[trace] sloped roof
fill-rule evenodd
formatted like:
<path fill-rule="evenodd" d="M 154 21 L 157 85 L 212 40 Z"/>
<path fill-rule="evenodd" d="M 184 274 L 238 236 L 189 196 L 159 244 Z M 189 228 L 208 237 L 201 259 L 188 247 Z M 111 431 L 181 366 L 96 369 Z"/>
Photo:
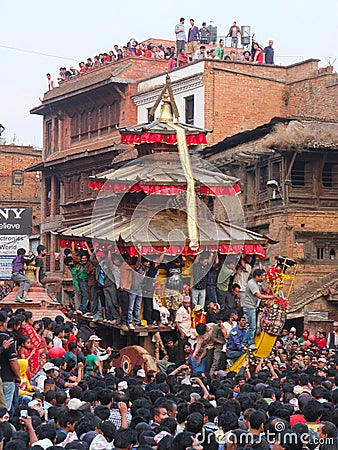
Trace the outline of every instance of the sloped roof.
<path fill-rule="evenodd" d="M 321 297 L 329 295 L 329 289 L 338 289 L 338 269 L 337 269 L 321 277 L 315 278 L 292 292 L 289 298 L 290 302 L 289 313 L 294 317 L 300 317 L 303 313 L 303 307 Z"/>
<path fill-rule="evenodd" d="M 131 218 L 123 215 L 119 215 L 114 217 L 108 216 L 95 218 L 91 221 L 78 226 L 70 227 L 59 231 L 60 235 L 66 237 L 84 238 L 101 241 L 107 241 L 113 243 L 122 240 L 124 244 L 133 246 L 137 244 L 144 245 L 161 246 L 166 245 L 170 242 L 171 245 L 182 245 L 182 241 L 188 240 L 188 233 L 187 222 L 184 217 L 180 216 L 176 217 L 170 216 L 152 218 L 144 216 Z M 212 221 L 202 218 L 198 218 L 198 226 L 200 238 L 200 245 L 205 245 L 226 244 L 230 245 L 245 244 L 266 244 L 266 238 L 252 231 L 225 222 L 217 221 Z"/>
<path fill-rule="evenodd" d="M 338 122 L 333 122 L 316 119 L 292 117 L 286 118 L 275 117 L 269 123 L 259 126 L 252 130 L 248 130 L 228 137 L 212 146 L 204 148 L 202 155 L 207 157 L 237 146 L 266 137 L 266 148 L 271 147 L 282 151 L 292 149 L 301 146 L 305 149 L 330 148 L 338 148 Z"/>
<path fill-rule="evenodd" d="M 145 132 L 149 132 L 155 134 L 176 134 L 177 130 L 173 127 L 172 127 L 170 122 L 164 122 L 159 119 L 154 121 L 150 123 L 144 123 L 126 127 L 120 128 L 119 130 L 121 134 L 142 134 Z M 177 125 L 184 129 L 187 135 L 204 133 L 208 133 L 208 130 L 191 125 L 186 124 L 178 122 L 177 121 Z"/>
<path fill-rule="evenodd" d="M 186 177 L 180 164 L 163 167 L 155 166 L 157 165 L 150 166 L 148 159 L 145 163 L 134 161 L 116 170 L 109 170 L 90 177 L 92 179 L 104 181 L 119 182 L 123 181 L 132 185 L 139 182 L 146 185 L 150 185 L 154 184 L 159 185 L 187 185 Z M 194 159 L 192 159 L 192 168 L 194 178 L 197 184 L 202 184 L 206 186 L 232 186 L 239 181 L 237 178 L 224 174 L 218 171 L 214 171 L 199 167 L 193 164 Z"/>

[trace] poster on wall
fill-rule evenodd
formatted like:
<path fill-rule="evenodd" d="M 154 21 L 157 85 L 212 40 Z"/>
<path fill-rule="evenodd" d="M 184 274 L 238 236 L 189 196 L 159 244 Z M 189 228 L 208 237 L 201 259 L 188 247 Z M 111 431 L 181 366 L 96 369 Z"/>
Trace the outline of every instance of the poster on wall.
<path fill-rule="evenodd" d="M 29 250 L 29 235 L 31 234 L 32 226 L 32 207 L 23 207 L 4 207 L 0 206 L 0 280 L 7 280 L 11 278 L 11 264 L 13 259 L 17 254 L 17 250 L 20 248 L 25 248 L 28 253 Z"/>

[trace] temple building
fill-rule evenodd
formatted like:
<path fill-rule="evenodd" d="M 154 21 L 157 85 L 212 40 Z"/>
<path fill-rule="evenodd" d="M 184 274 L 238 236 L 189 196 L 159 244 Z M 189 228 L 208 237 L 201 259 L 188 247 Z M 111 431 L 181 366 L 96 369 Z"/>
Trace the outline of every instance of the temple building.
<path fill-rule="evenodd" d="M 118 129 L 127 128 L 133 124 L 150 123 L 159 113 L 159 109 L 151 110 L 165 83 L 167 61 L 135 57 L 129 57 L 63 83 L 57 88 L 45 93 L 41 104 L 30 112 L 43 116 L 44 144 L 42 163 L 28 170 L 40 170 L 42 175 L 41 228 L 42 242 L 47 246 L 48 254 L 53 255 L 61 250 L 55 231 L 90 221 L 98 191 L 89 186 L 90 177 L 119 167 L 139 156 L 133 142 L 121 141 Z M 240 135 L 268 124 L 275 117 L 308 117 L 331 121 L 336 120 L 337 76 L 330 67 L 318 69 L 318 60 L 312 59 L 285 67 L 206 59 L 171 71 L 172 86 L 181 122 L 202 129 L 210 130 L 206 141 L 210 145 L 215 145 L 227 137 Z M 63 270 L 62 264 L 50 257 L 47 269 L 60 274 Z M 249 225 L 260 231 L 265 229 L 248 220 Z M 221 220 L 223 213 L 215 204 L 215 209 Z M 200 152 L 203 147 L 197 145 L 195 151 Z"/>

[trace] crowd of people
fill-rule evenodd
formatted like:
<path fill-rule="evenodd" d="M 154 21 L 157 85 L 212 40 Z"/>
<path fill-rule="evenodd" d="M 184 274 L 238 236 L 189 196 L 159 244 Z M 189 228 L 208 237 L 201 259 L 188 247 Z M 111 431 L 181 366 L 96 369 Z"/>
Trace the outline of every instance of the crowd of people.
<path fill-rule="evenodd" d="M 85 61 L 81 61 L 77 67 L 71 66 L 68 70 L 65 66 L 59 68 L 59 73 L 56 79 L 49 73 L 47 73 L 48 90 L 51 90 L 67 80 L 80 76 L 106 65 L 128 57 L 134 56 L 148 58 L 159 59 L 168 61 L 168 71 L 175 69 L 196 61 L 204 59 L 228 60 L 258 63 L 274 64 L 274 54 L 273 43 L 272 39 L 264 49 L 257 42 L 253 41 L 251 52 L 247 50 L 240 56 L 237 52 L 239 38 L 241 31 L 235 20 L 225 36 L 231 38 L 231 45 L 232 49 L 229 54 L 225 54 L 225 39 L 219 39 L 217 46 L 213 48 L 209 48 L 218 40 L 212 34 L 210 24 L 208 28 L 205 21 L 199 29 L 195 24 L 194 19 L 190 19 L 190 27 L 187 35 L 184 27 L 185 19 L 181 18 L 179 23 L 175 27 L 175 34 L 176 46 L 168 46 L 166 47 L 161 44 L 155 45 L 151 43 L 139 43 L 135 38 L 131 38 L 124 46 L 114 45 L 112 49 L 107 52 L 101 52 L 93 57 L 88 57 Z"/>
<path fill-rule="evenodd" d="M 337 449 L 338 401 L 338 321 L 327 337 L 322 330 L 313 335 L 307 330 L 283 329 L 269 358 L 255 360 L 250 345 L 252 334 L 250 317 L 260 304 L 272 300 L 264 288 L 264 270 L 256 267 L 252 257 L 228 258 L 219 262 L 217 253 L 203 252 L 194 263 L 192 288 L 185 286 L 183 277 L 184 257 L 167 262 L 162 256 L 151 261 L 138 257 L 133 261 L 126 257 L 122 259 L 108 248 L 80 249 L 74 245 L 65 252 L 65 262 L 72 274 L 84 311 L 91 293 L 91 302 L 108 318 L 113 304 L 131 329 L 133 311 L 139 321 L 139 306 L 143 303 L 151 324 L 154 319 L 164 343 L 157 362 L 158 371 L 135 365 L 128 374 L 114 364 L 119 352 L 101 347 L 101 340 L 81 319 L 81 312 L 77 316 L 77 323 L 64 321 L 63 316 L 38 320 L 20 304 L 16 312 L 7 304 L 0 309 L 0 360 L 2 385 L 0 389 L 0 437 L 4 450 L 18 449 L 87 450 L 111 449 L 214 450 L 252 449 L 261 450 L 330 450 Z M 172 331 L 160 327 L 161 313 L 153 307 L 162 299 L 156 273 L 161 266 L 166 268 L 167 277 L 164 294 L 167 308 L 166 318 L 172 322 Z M 231 365 L 240 355 L 246 355 L 239 372 L 231 371 Z M 27 284 L 21 298 L 30 296 Z M 39 257 L 43 259 L 44 247 L 39 246 Z M 26 283 L 22 277 L 17 283 Z"/>

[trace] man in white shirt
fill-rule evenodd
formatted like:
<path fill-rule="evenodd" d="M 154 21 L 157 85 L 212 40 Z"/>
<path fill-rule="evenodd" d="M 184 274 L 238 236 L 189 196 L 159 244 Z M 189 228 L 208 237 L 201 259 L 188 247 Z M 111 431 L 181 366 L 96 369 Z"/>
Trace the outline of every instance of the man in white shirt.
<path fill-rule="evenodd" d="M 175 26 L 176 42 L 176 55 L 178 56 L 181 50 L 184 49 L 185 49 L 185 44 L 186 40 L 184 22 L 185 22 L 185 18 L 181 17 L 183 18 L 180 18 L 180 23 Z"/>
<path fill-rule="evenodd" d="M 179 333 L 178 341 L 179 363 L 182 364 L 184 363 L 184 345 L 186 341 L 193 335 L 191 327 L 191 307 L 190 309 L 191 300 L 189 296 L 184 296 L 182 304 L 176 313 L 175 323 Z"/>

